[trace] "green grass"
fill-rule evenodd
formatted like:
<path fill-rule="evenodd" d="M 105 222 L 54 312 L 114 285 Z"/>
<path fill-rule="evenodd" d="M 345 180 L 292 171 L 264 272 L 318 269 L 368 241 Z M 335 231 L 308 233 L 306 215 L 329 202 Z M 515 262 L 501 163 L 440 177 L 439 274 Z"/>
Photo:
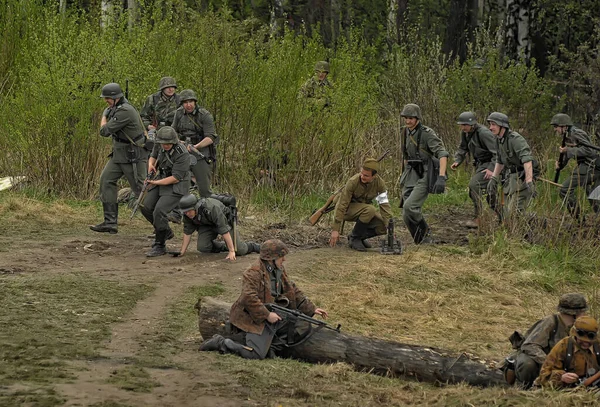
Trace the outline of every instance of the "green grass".
<path fill-rule="evenodd" d="M 160 383 L 153 380 L 147 370 L 142 367 L 134 366 L 126 366 L 111 373 L 110 377 L 107 381 L 108 383 L 113 384 L 122 389 L 134 392 L 140 392 L 147 393 L 151 392 L 153 388 L 160 386 Z"/>

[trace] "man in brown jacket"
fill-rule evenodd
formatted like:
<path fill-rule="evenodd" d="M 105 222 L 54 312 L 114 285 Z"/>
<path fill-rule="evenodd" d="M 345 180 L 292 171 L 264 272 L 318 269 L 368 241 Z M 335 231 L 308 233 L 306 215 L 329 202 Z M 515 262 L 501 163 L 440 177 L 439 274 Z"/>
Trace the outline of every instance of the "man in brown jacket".
<path fill-rule="evenodd" d="M 598 345 L 598 324 L 596 320 L 589 316 L 581 316 L 576 319 L 574 325 L 571 329 L 570 336 L 563 339 L 554 346 L 546 358 L 536 383 L 543 386 L 562 387 L 571 387 L 577 384 L 581 378 L 582 379 L 593 376 L 600 368 L 599 360 L 600 354 L 600 348 Z"/>
<path fill-rule="evenodd" d="M 247 359 L 263 359 L 269 355 L 269 350 L 273 347 L 276 351 L 281 343 L 278 335 L 292 332 L 294 328 L 289 326 L 290 321 L 278 314 L 268 310 L 265 304 L 275 303 L 290 309 L 299 311 L 311 317 L 316 314 L 326 318 L 328 313 L 324 310 L 316 307 L 289 278 L 282 265 L 289 250 L 281 240 L 273 239 L 264 242 L 260 248 L 260 260 L 244 273 L 243 278 L 241 295 L 233 305 L 230 312 L 230 324 L 246 335 L 241 344 L 220 335 L 215 335 L 200 346 L 200 351 L 218 351 L 222 353 L 233 353 Z"/>

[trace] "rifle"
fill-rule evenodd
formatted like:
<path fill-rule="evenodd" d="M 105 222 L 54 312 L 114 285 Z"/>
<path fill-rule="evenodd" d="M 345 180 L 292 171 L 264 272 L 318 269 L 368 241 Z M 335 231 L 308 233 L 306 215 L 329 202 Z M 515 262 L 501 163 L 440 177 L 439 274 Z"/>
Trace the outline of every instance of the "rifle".
<path fill-rule="evenodd" d="M 299 311 L 283 307 L 272 303 L 268 303 L 263 305 L 271 312 L 281 313 L 290 316 L 294 319 L 301 320 L 317 326 L 318 329 L 325 328 L 335 331 L 340 333 L 341 328 L 341 324 L 338 324 L 335 328 L 327 323 L 323 321 L 313 318 Z"/>
<path fill-rule="evenodd" d="M 561 153 L 559 154 L 558 163 L 558 167 L 555 174 L 554 181 L 556 183 L 558 183 L 561 170 L 567 165 L 566 153 Z M 566 145 L 566 141 L 568 133 L 568 131 L 566 131 L 563 135 L 561 143 L 561 147 L 564 148 Z"/>
<path fill-rule="evenodd" d="M 127 79 L 126 78 L 125 95 L 125 99 L 129 100 L 129 80 Z"/>
<path fill-rule="evenodd" d="M 147 174 L 147 175 L 139 195 L 132 209 L 132 214 L 131 212 L 130 220 L 133 219 L 133 218 L 137 211 L 139 207 L 142 203 L 148 191 L 152 185 L 147 181 L 152 180 L 156 173 L 155 171 Z"/>
<path fill-rule="evenodd" d="M 309 218 L 310 225 L 313 226 L 320 220 L 323 215 L 332 211 L 335 209 L 335 205 L 333 205 L 335 199 L 344 188 L 345 187 L 341 187 L 327 199 L 325 205 L 318 209 L 314 210 L 312 214 Z M 377 160 L 378 163 L 383 160 L 390 152 L 390 150 L 386 150 Z"/>
<path fill-rule="evenodd" d="M 598 371 L 598 372 L 591 376 L 587 378 L 580 381 L 580 385 L 585 387 L 596 386 L 600 384 L 600 371 Z"/>

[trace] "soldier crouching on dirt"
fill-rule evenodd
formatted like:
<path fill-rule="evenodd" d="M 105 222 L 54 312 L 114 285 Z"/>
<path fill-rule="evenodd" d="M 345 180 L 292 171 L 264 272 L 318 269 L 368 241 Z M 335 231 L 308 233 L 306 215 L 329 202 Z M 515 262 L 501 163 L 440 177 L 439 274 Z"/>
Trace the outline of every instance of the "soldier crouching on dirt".
<path fill-rule="evenodd" d="M 278 304 L 292 310 L 297 310 L 311 317 L 316 314 L 326 318 L 328 314 L 325 310 L 316 307 L 289 278 L 283 266 L 285 256 L 290 252 L 281 240 L 273 239 L 264 242 L 260 247 L 260 260 L 244 273 L 243 278 L 241 295 L 233 305 L 230 312 L 230 322 L 236 331 L 242 331 L 234 337 L 245 337 L 238 342 L 216 335 L 202 344 L 200 351 L 218 351 L 222 353 L 233 353 L 247 359 L 263 359 L 268 356 L 277 355 L 284 347 L 289 335 L 295 335 L 295 326 L 277 313 L 269 311 L 265 304 Z"/>
<path fill-rule="evenodd" d="M 477 123 L 476 117 L 473 112 L 464 112 L 459 115 L 457 123 L 460 125 L 462 131 L 460 144 L 455 154 L 454 162 L 451 166 L 451 170 L 456 170 L 465 159 L 468 153 L 472 158 L 475 171 L 469 182 L 469 196 L 473 202 L 474 206 L 474 219 L 465 223 L 468 228 L 479 228 L 480 218 L 482 210 L 482 199 L 493 171 L 497 153 L 495 137 L 488 128 Z M 487 202 L 494 211 L 496 208 L 496 196 L 487 195 Z"/>
<path fill-rule="evenodd" d="M 155 144 L 148 163 L 148 174 L 158 173 L 158 177 L 146 181 L 151 185 L 144 199 L 141 211 L 145 218 L 154 225 L 155 241 L 151 250 L 145 255 L 152 257 L 166 254 L 165 242 L 174 235 L 168 224 L 167 214 L 177 206 L 182 196 L 187 193 L 190 187 L 190 157 L 188 151 L 179 141 L 177 134 L 171 126 L 164 126 L 157 132 Z"/>
<path fill-rule="evenodd" d="M 581 316 L 576 319 L 574 324 L 570 331 L 570 336 L 563 339 L 554 346 L 543 363 L 536 385 L 556 387 L 575 387 L 579 382 L 596 374 L 600 369 L 600 346 L 598 342 L 598 322 L 590 316 Z"/>
<path fill-rule="evenodd" d="M 505 377 L 510 385 L 516 383 L 526 388 L 530 388 L 538 376 L 542 365 L 546 359 L 546 356 L 559 341 L 568 336 L 569 330 L 573 325 L 576 318 L 585 314 L 588 308 L 585 297 L 579 293 L 569 293 L 561 296 L 557 309 L 558 313 L 546 317 L 538 321 L 528 329 L 523 338 L 517 331 L 510 338 L 513 348 L 518 350 L 507 358 L 507 364 L 504 369 Z"/>
<path fill-rule="evenodd" d="M 192 234 L 196 231 L 198 232 L 197 245 L 197 250 L 202 253 L 213 253 L 228 252 L 226 260 L 236 261 L 236 256 L 243 256 L 250 253 L 259 253 L 261 247 L 256 243 L 243 241 L 237 232 L 233 238 L 232 233 L 235 220 L 232 215 L 231 209 L 219 200 L 211 197 L 198 199 L 195 195 L 187 194 L 180 199 L 179 207 L 184 214 L 184 235 L 180 252 L 173 253 L 174 256 L 184 255 L 190 243 Z M 215 241 L 219 234 L 223 237 L 224 242 Z M 234 238 L 236 241 L 234 246 Z"/>
<path fill-rule="evenodd" d="M 339 238 L 339 232 L 343 221 L 354 221 L 355 225 L 348 238 L 349 247 L 358 251 L 364 251 L 372 246 L 365 240 L 378 235 L 387 234 L 386 226 L 392 215 L 385 182 L 378 176 L 379 164 L 377 160 L 370 158 L 365 160 L 359 173 L 350 178 L 340 193 L 335 209 L 333 226 L 329 243 L 331 247 L 335 246 Z M 379 211 L 371 204 L 374 199 L 379 203 Z"/>

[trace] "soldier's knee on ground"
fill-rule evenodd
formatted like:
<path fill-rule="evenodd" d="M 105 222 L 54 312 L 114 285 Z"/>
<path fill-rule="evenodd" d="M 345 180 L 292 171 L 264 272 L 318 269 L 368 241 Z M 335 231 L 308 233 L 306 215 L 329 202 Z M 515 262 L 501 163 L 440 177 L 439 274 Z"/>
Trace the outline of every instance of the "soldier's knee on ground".
<path fill-rule="evenodd" d="M 535 380 L 539 375 L 540 370 L 540 366 L 530 357 L 524 354 L 517 355 L 517 358 L 515 364 L 515 373 L 517 381 L 526 385 L 530 386 Z"/>

